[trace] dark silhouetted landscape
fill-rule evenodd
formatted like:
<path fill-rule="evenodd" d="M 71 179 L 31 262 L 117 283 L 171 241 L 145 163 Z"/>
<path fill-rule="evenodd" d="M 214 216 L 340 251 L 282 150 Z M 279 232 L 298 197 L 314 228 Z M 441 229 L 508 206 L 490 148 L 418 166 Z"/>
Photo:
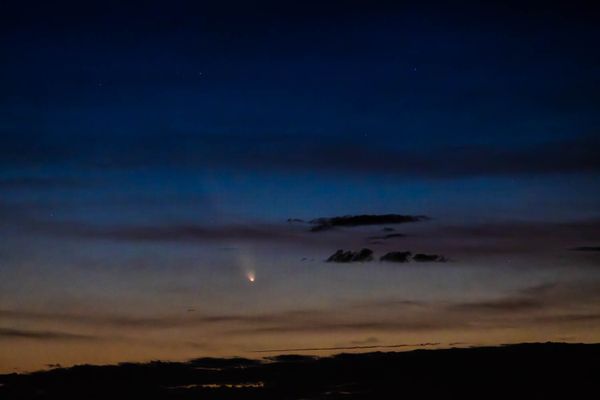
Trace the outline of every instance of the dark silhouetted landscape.
<path fill-rule="evenodd" d="M 70 368 L 60 368 L 28 374 L 12 374 L 0 376 L 0 398 L 7 399 L 104 399 L 108 398 L 149 399 L 374 399 L 392 398 L 479 399 L 561 398 L 565 399 L 590 398 L 600 390 L 597 367 L 600 360 L 600 344 L 535 343 L 498 346 L 400 352 L 378 352 L 317 357 L 298 355 L 284 355 L 267 358 L 261 361 L 242 358 L 204 358 L 183 362 L 122 363 L 118 365 L 104 366 L 81 365 Z"/>

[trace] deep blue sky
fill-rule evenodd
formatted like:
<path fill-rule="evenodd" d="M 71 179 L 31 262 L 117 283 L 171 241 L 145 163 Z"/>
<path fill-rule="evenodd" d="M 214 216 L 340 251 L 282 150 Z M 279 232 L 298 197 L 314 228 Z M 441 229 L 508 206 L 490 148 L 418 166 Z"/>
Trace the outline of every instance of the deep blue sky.
<path fill-rule="evenodd" d="M 144 6 L 120 6 L 118 2 L 104 2 L 95 7 L 86 3 L 61 6 L 60 2 L 34 7 L 16 7 L 3 12 L 2 114 L 3 163 L 14 157 L 31 164 L 35 161 L 101 163 L 117 167 L 132 165 L 192 165 L 263 166 L 267 168 L 325 168 L 330 156 L 334 168 L 380 172 L 377 154 L 411 160 L 407 175 L 443 174 L 440 164 L 457 150 L 475 158 L 452 168 L 459 174 L 551 172 L 596 170 L 598 165 L 585 156 L 580 165 L 556 158 L 554 167 L 541 156 L 554 155 L 565 141 L 574 153 L 585 152 L 586 143 L 597 143 L 599 61 L 593 47 L 600 37 L 591 12 L 575 7 L 445 6 L 367 5 L 357 2 L 272 2 L 260 7 L 226 2 L 217 7 L 195 2 L 145 2 Z M 506 152 L 534 156 L 515 165 L 496 159 Z M 479 161 L 490 153 L 494 159 L 480 170 Z M 404 171 L 402 160 L 389 160 L 390 166 L 398 165 L 398 174 Z M 303 151 L 314 151 L 315 161 L 304 155 Z"/>
<path fill-rule="evenodd" d="M 600 56 L 600 12 L 593 6 L 571 2 L 558 6 L 547 2 L 468 2 L 278 1 L 256 2 L 149 1 L 141 2 L 105 1 L 7 1 L 0 8 L 0 312 L 10 316 L 0 328 L 0 340 L 12 340 L 17 327 L 33 338 L 32 329 L 54 332 L 57 311 L 97 316 L 106 336 L 135 335 L 104 314 L 120 309 L 134 319 L 193 308 L 212 315 L 244 310 L 251 314 L 298 310 L 324 310 L 345 300 L 382 302 L 376 294 L 402 301 L 451 301 L 464 293 L 480 300 L 483 295 L 530 296 L 527 286 L 555 285 L 545 304 L 554 312 L 571 312 L 581 304 L 599 305 L 597 297 L 578 298 L 570 284 L 597 282 L 597 255 L 570 253 L 569 247 L 598 245 L 600 206 Z M 375 272 L 334 268 L 319 262 L 338 248 L 365 246 L 365 235 L 381 235 L 380 227 L 310 234 L 306 226 L 286 224 L 287 218 L 309 219 L 339 215 L 388 213 L 428 215 L 431 221 L 406 228 L 408 239 L 377 244 L 376 252 L 408 250 L 443 253 L 454 260 L 452 266 L 424 271 L 377 266 Z M 39 350 L 65 362 L 109 361 L 188 355 L 190 347 L 161 332 L 131 351 L 117 339 L 108 359 L 84 346 L 60 347 L 13 343 L 15 352 L 0 358 L 2 369 L 40 367 Z M 265 347 L 267 343 L 296 347 L 335 345 L 370 339 L 411 341 L 415 334 L 390 325 L 374 331 L 351 330 L 338 340 L 296 330 L 288 341 L 276 336 L 247 341 L 218 326 L 226 342 L 203 340 L 205 354 L 227 354 Z M 494 335 L 490 342 L 571 337 L 597 341 L 597 329 L 581 335 L 576 328 L 555 325 L 549 337 L 530 336 L 530 331 L 511 320 L 516 332 Z M 459 332 L 455 335 L 432 330 L 428 339 L 479 340 L 476 332 Z M 260 291 L 249 289 L 243 274 L 256 274 Z M 183 325 L 185 333 L 209 336 L 201 327 Z M 62 315 L 79 332 L 82 319 Z M 394 313 L 368 304 L 385 319 Z M 347 317 L 356 322 L 366 317 L 358 312 Z M 153 347 L 157 340 L 179 348 Z M 272 321 L 287 320 L 289 315 L 277 315 Z M 21 350 L 32 354 L 19 362 Z"/>
<path fill-rule="evenodd" d="M 257 5 L 234 1 L 208 5 L 203 2 L 146 2 L 139 6 L 108 2 L 93 3 L 8 4 L 2 14 L 1 121 L 0 161 L 5 171 L 34 169 L 35 174 L 66 175 L 133 170 L 184 170 L 193 174 L 207 171 L 287 175 L 302 186 L 307 174 L 318 195 L 339 190 L 338 179 L 375 179 L 408 180 L 406 197 L 416 197 L 413 179 L 495 178 L 488 182 L 492 191 L 509 180 L 563 174 L 587 176 L 600 170 L 596 154 L 599 124 L 599 58 L 593 49 L 600 37 L 595 10 L 573 4 L 555 7 L 540 5 L 413 4 L 349 2 L 268 2 Z M 166 177 L 172 185 L 188 185 L 178 173 Z M 264 177 L 246 177 L 257 186 L 274 182 Z M 588 196 L 589 182 L 585 179 L 576 186 Z M 557 197 L 566 190 L 563 180 L 558 180 Z M 549 193 L 538 193 L 541 202 Z"/>

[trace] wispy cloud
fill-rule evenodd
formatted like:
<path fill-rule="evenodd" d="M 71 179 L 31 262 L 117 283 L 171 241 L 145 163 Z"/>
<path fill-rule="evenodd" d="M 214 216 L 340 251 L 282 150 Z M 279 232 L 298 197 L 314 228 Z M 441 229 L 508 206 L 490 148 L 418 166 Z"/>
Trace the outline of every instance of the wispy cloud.
<path fill-rule="evenodd" d="M 251 352 L 258 353 L 281 352 L 309 351 L 325 351 L 348 350 L 380 349 L 389 349 L 409 347 L 409 348 L 422 347 L 426 347 L 440 345 L 440 343 L 418 343 L 414 344 L 402 344 L 382 345 L 368 345 L 325 347 L 301 348 L 268 349 L 262 350 L 255 350 Z"/>
<path fill-rule="evenodd" d="M 11 339 L 24 339 L 60 341 L 81 341 L 94 340 L 99 339 L 95 336 L 57 331 L 33 330 L 29 330 L 6 328 L 0 328 L 0 338 Z"/>
<path fill-rule="evenodd" d="M 527 298 L 501 298 L 503 299 L 485 301 L 461 303 L 450 306 L 450 309 L 471 311 L 492 312 L 509 312 L 539 309 L 543 307 L 543 302 Z"/>
<path fill-rule="evenodd" d="M 145 146 L 137 146 L 138 137 L 108 137 L 101 143 L 91 146 L 81 136 L 73 135 L 54 142 L 38 135 L 19 135 L 7 133 L 7 137 L 0 149 L 0 163 L 7 165 L 69 164 L 118 168 L 125 168 L 166 166 L 183 168 L 220 167 L 297 171 L 311 170 L 442 178 L 452 178 L 468 176 L 542 174 L 590 172 L 600 171 L 600 164 L 596 152 L 600 143 L 596 137 L 589 136 L 526 146 L 501 148 L 483 145 L 457 146 L 431 146 L 421 149 L 384 147 L 375 143 L 354 142 L 351 138 L 316 144 L 312 138 L 298 138 L 289 136 L 257 135 L 250 137 L 239 135 L 179 134 L 149 134 L 145 136 Z"/>
<path fill-rule="evenodd" d="M 577 247 L 570 249 L 574 251 L 589 252 L 600 252 L 600 246 L 579 246 L 581 247 Z"/>
<path fill-rule="evenodd" d="M 418 222 L 428 220 L 430 217 L 419 215 L 420 216 L 393 214 L 388 214 L 374 215 L 364 214 L 362 215 L 353 215 L 318 218 L 311 221 L 310 222 L 313 226 L 310 231 L 317 232 L 332 229 L 336 227 L 350 227 L 394 224 L 401 224 Z"/>
<path fill-rule="evenodd" d="M 69 333 L 41 330 L 24 331 L 5 329 L 0 333 L 5 337 L 28 337 L 40 339 L 90 339 L 89 335 L 77 333 L 104 327 L 116 332 L 134 333 L 177 328 L 206 328 L 225 336 L 248 335 L 283 335 L 295 333 L 314 334 L 329 332 L 368 333 L 379 332 L 432 333 L 457 330 L 463 332 L 471 330 L 520 327 L 536 324 L 590 324 L 600 321 L 600 291 L 597 283 L 579 283 L 575 284 L 547 284 L 528 287 L 494 298 L 481 298 L 457 302 L 441 301 L 422 302 L 403 298 L 344 303 L 325 309 L 301 309 L 267 313 L 217 314 L 189 313 L 185 312 L 155 316 L 143 316 L 83 313 L 39 312 L 23 310 L 1 310 L 0 316 L 5 322 L 14 324 L 25 321 L 36 326 L 45 326 L 58 323 L 71 329 Z M 363 343 L 355 346 L 371 346 L 379 343 Z"/>

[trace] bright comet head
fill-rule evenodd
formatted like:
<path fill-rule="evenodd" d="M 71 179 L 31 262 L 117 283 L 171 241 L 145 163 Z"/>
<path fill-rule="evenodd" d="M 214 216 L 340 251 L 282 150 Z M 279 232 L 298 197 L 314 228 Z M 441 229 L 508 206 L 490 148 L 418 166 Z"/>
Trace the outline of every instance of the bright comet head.
<path fill-rule="evenodd" d="M 247 274 L 247 278 L 252 284 L 255 280 L 255 276 L 254 272 L 248 272 Z"/>

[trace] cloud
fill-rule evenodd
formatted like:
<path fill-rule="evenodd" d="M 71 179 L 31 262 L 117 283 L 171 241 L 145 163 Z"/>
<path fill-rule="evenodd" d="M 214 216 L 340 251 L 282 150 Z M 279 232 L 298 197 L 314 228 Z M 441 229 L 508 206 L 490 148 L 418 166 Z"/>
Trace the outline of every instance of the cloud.
<path fill-rule="evenodd" d="M 415 319 L 409 317 L 384 320 L 377 318 L 357 318 L 345 307 L 328 310 L 292 310 L 261 314 L 236 314 L 206 315 L 190 313 L 152 317 L 139 317 L 122 315 L 84 314 L 76 314 L 49 312 L 33 312 L 14 310 L 0 310 L 0 317 L 7 322 L 29 321 L 37 323 L 58 322 L 66 326 L 92 328 L 107 327 L 145 332 L 155 330 L 178 328 L 209 327 L 219 328 L 224 334 L 235 335 L 296 332 L 307 332 L 346 331 L 369 332 L 376 330 L 387 331 L 423 331 L 449 328 L 453 323 L 439 319 L 431 319 L 427 317 Z M 74 339 L 78 337 L 87 338 L 87 335 L 70 335 Z M 43 339 L 44 335 L 37 335 L 38 339 Z M 48 335 L 48 339 L 53 339 L 53 335 Z"/>
<path fill-rule="evenodd" d="M 490 258 L 504 255 L 508 259 L 526 255 L 546 261 L 548 265 L 557 264 L 559 256 L 565 259 L 570 256 L 574 259 L 578 256 L 576 251 L 567 252 L 573 249 L 573 243 L 585 243 L 596 237 L 600 237 L 600 219 L 596 218 L 567 221 L 506 221 L 482 223 L 466 223 L 462 225 L 437 225 L 428 230 L 426 240 L 430 243 L 436 242 L 441 251 L 461 254 L 461 260 L 467 256 L 486 257 Z M 578 258 L 578 266 L 590 265 L 590 263 L 585 264 L 586 260 Z M 545 263 L 540 262 L 538 266 L 543 267 Z"/>
<path fill-rule="evenodd" d="M 600 140 L 592 135 L 572 139 L 501 148 L 490 145 L 433 145 L 426 148 L 386 147 L 373 143 L 358 142 L 347 138 L 334 138 L 329 141 L 315 143 L 312 137 L 299 137 L 271 135 L 250 135 L 155 133 L 144 135 L 145 146 L 136 146 L 140 139 L 138 135 L 103 136 L 90 146 L 90 138 L 67 134 L 50 136 L 4 132 L 4 142 L 0 149 L 0 165 L 59 165 L 64 164 L 111 168 L 160 167 L 198 168 L 205 167 L 232 167 L 242 169 L 303 171 L 310 170 L 400 176 L 447 178 L 478 176 L 512 176 L 519 175 L 600 172 L 600 161 L 597 156 Z"/>
<path fill-rule="evenodd" d="M 490 312 L 501 312 L 528 311 L 542 308 L 545 304 L 542 302 L 534 299 L 524 298 L 503 298 L 504 299 L 474 302 L 469 302 L 457 304 L 450 307 L 451 309 L 458 310 Z"/>
<path fill-rule="evenodd" d="M 280 225 L 256 224 L 236 224 L 211 226 L 193 223 L 153 224 L 131 224 L 123 223 L 118 225 L 106 226 L 77 221 L 56 221 L 37 219 L 14 208 L 4 207 L 0 204 L 0 216 L 6 213 L 12 224 L 29 232 L 80 239 L 91 239 L 124 242 L 178 242 L 182 243 L 246 241 L 263 242 L 308 243 L 323 245 L 328 241 L 319 240 L 308 235 L 302 230 Z"/>
<path fill-rule="evenodd" d="M 579 246 L 581 247 L 577 247 L 570 249 L 574 251 L 589 252 L 600 252 L 600 246 Z"/>
<path fill-rule="evenodd" d="M 219 242 L 222 246 L 229 247 L 240 242 L 296 245 L 324 249 L 365 246 L 365 230 L 342 229 L 337 235 L 313 235 L 306 232 L 302 225 L 291 223 L 270 224 L 257 222 L 233 223 L 222 225 L 205 225 L 197 222 L 151 223 L 144 224 L 121 222 L 110 225 L 95 224 L 83 221 L 47 219 L 48 210 L 39 204 L 18 204 L 0 199 L 0 227 L 31 234 L 36 234 L 77 239 L 138 243 L 178 243 L 187 244 Z M 406 243 L 426 250 L 434 242 L 439 252 L 451 254 L 461 261 L 467 261 L 471 257 L 483 257 L 496 258 L 500 254 L 514 253 L 553 257 L 557 261 L 552 249 L 567 249 L 574 243 L 582 243 L 600 235 L 600 219 L 593 219 L 558 222 L 534 222 L 512 221 L 489 223 L 467 223 L 460 225 L 426 224 L 421 235 L 412 235 L 406 239 Z M 325 218 L 326 224 L 351 224 L 355 223 L 357 217 L 359 222 L 365 220 L 364 215 Z M 578 266 L 592 265 L 594 260 L 578 259 Z M 402 234 L 397 232 L 378 236 L 382 239 Z M 380 243 L 386 251 L 395 250 L 384 243 Z M 315 253 L 305 255 L 307 259 L 316 258 Z M 402 221 L 406 217 L 419 219 L 419 216 L 400 216 Z M 578 250 L 592 254 L 592 250 Z M 376 241 L 371 240 L 367 244 L 374 245 Z M 331 226 L 318 224 L 314 226 Z M 393 261 L 389 258 L 382 261 Z"/>
<path fill-rule="evenodd" d="M 441 344 L 439 343 L 416 343 L 414 344 L 403 344 L 381 345 L 367 345 L 345 346 L 325 347 L 303 348 L 294 348 L 274 349 L 258 350 L 252 351 L 256 353 L 279 352 L 313 351 L 325 351 L 348 350 L 381 349 L 403 348 L 406 347 L 423 347 L 436 346 Z M 276 357 L 269 357 L 269 359 L 275 359 L 281 361 L 281 355 Z"/>
<path fill-rule="evenodd" d="M 500 239 L 507 240 L 515 238 L 520 242 L 523 242 L 522 237 L 529 237 L 530 240 L 524 242 L 523 244 L 527 244 L 538 243 L 533 239 L 542 238 L 539 242 L 543 245 L 547 246 L 547 239 L 575 240 L 578 239 L 583 240 L 600 235 L 600 219 L 596 218 L 578 220 L 557 222 L 523 221 L 510 221 L 490 223 L 482 223 L 458 225 L 453 225 L 441 227 L 437 233 L 441 235 L 450 235 L 479 238 L 480 237 L 496 240 Z"/>
<path fill-rule="evenodd" d="M 367 262 L 373 260 L 373 250 L 366 248 L 364 248 L 359 251 L 355 252 L 350 251 L 338 250 L 325 261 L 327 262 L 345 263 L 354 262 Z"/>
<path fill-rule="evenodd" d="M 380 257 L 380 261 L 404 263 L 410 261 L 411 253 L 412 252 L 406 251 L 402 252 L 396 251 L 394 252 L 390 252 Z"/>
<path fill-rule="evenodd" d="M 522 327 L 534 325 L 538 322 L 545 325 L 595 323 L 600 320 L 600 290 L 597 282 L 575 282 L 570 284 L 562 283 L 547 283 L 523 288 L 497 298 L 472 300 L 452 303 L 445 301 L 424 302 L 407 299 L 391 299 L 368 301 L 350 304 L 348 309 L 344 308 L 331 312 L 331 316 L 312 317 L 307 315 L 300 319 L 293 318 L 276 324 L 266 323 L 262 326 L 248 326 L 247 333 L 273 333 L 339 331 L 371 332 L 376 331 L 405 332 L 431 332 L 451 330 L 469 330 Z M 351 313 L 345 314 L 349 310 L 362 310 L 359 317 Z M 385 318 L 377 313 L 385 309 Z"/>
<path fill-rule="evenodd" d="M 447 262 L 447 261 L 446 257 L 440 255 L 434 254 L 428 254 L 418 253 L 418 254 L 413 255 L 412 260 L 418 262 Z"/>
<path fill-rule="evenodd" d="M 260 227 L 240 225 L 217 227 L 208 227 L 200 225 L 190 224 L 132 226 L 102 227 L 80 224 L 64 224 L 64 233 L 86 238 L 103 239 L 121 241 L 147 241 L 151 242 L 172 241 L 184 242 L 189 241 L 211 241 L 244 240 L 270 241 L 277 240 L 296 240 L 298 236 L 289 231 L 285 231 L 277 227 Z"/>
<path fill-rule="evenodd" d="M 410 251 L 393 251 L 395 252 L 390 252 L 380 257 L 380 261 L 403 263 L 411 261 L 420 262 L 448 262 L 447 258 L 443 256 L 435 254 L 427 254 L 419 253 L 414 255 L 414 257 Z"/>
<path fill-rule="evenodd" d="M 546 323 L 551 323 L 551 324 L 564 322 L 569 323 L 577 323 L 581 322 L 588 323 L 596 322 L 600 321 L 600 312 L 595 313 L 580 313 L 560 314 L 544 316 L 538 316 L 533 318 L 535 322 Z"/>
<path fill-rule="evenodd" d="M 365 302 L 358 302 L 352 303 L 352 308 L 380 308 L 405 309 L 413 308 L 418 307 L 428 307 L 431 305 L 429 303 L 421 301 L 410 300 L 401 298 L 400 299 L 394 298 L 386 298 L 388 299 L 373 300 Z"/>
<path fill-rule="evenodd" d="M 351 227 L 388 224 L 398 224 L 425 221 L 430 217 L 422 216 L 403 215 L 395 214 L 371 215 L 365 214 L 363 215 L 351 215 L 334 217 L 318 218 L 309 222 L 315 226 L 311 228 L 311 231 L 315 232 L 332 229 L 336 227 Z"/>
<path fill-rule="evenodd" d="M 302 319 L 309 315 L 313 317 L 321 315 L 319 310 L 289 310 L 278 313 L 256 314 L 201 314 L 197 312 L 181 314 L 171 314 L 160 316 L 138 316 L 110 314 L 68 313 L 19 310 L 0 310 L 0 317 L 5 320 L 11 321 L 60 322 L 64 324 L 91 327 L 105 327 L 148 330 L 155 329 L 167 329 L 177 327 L 189 327 L 228 324 L 266 324 L 287 319 Z"/>
<path fill-rule="evenodd" d="M 229 334 L 273 334 L 304 333 L 343 332 L 371 332 L 375 331 L 396 332 L 428 332 L 456 328 L 464 326 L 464 321 L 460 322 L 440 319 L 436 320 L 430 319 L 425 316 L 420 318 L 406 317 L 404 318 L 382 319 L 367 318 L 360 321 L 350 317 L 344 318 L 336 318 L 334 314 L 325 319 L 321 318 L 317 319 L 309 318 L 285 321 L 277 321 L 276 323 L 259 325 L 249 325 L 245 327 L 228 331 Z"/>
<path fill-rule="evenodd" d="M 509 313 L 528 313 L 552 309 L 554 315 L 542 317 L 546 321 L 568 320 L 565 315 L 577 316 L 581 314 L 581 308 L 585 311 L 584 315 L 588 315 L 589 310 L 586 311 L 585 306 L 595 307 L 600 306 L 600 284 L 596 282 L 582 282 L 580 283 L 547 283 L 524 288 L 517 291 L 512 294 L 499 298 L 452 304 L 447 306 L 448 310 L 464 311 L 482 313 L 489 315 Z"/>
<path fill-rule="evenodd" d="M 15 339 L 51 340 L 64 341 L 71 341 L 94 340 L 98 337 L 87 335 L 77 334 L 55 331 L 47 331 L 27 330 L 7 328 L 0 328 L 0 338 Z"/>
<path fill-rule="evenodd" d="M 397 233 L 390 233 L 392 234 L 388 234 L 379 236 L 372 236 L 368 237 L 368 240 L 386 240 L 394 238 L 402 238 L 407 236 L 405 234 Z"/>
<path fill-rule="evenodd" d="M 109 328 L 121 338 L 157 330 L 201 328 L 213 331 L 225 336 L 308 334 L 339 332 L 370 335 L 380 332 L 430 334 L 452 331 L 460 332 L 495 329 L 565 325 L 593 327 L 600 321 L 600 291 L 598 282 L 580 282 L 571 284 L 557 283 L 547 283 L 516 290 L 495 298 L 477 298 L 454 302 L 442 301 L 417 301 L 405 298 L 364 300 L 360 302 L 342 303 L 327 309 L 303 309 L 257 314 L 209 314 L 184 312 L 159 316 L 135 316 L 112 314 L 37 312 L 22 310 L 0 310 L 0 319 L 15 326 L 25 322 L 42 326 L 48 323 L 59 323 L 74 334 L 41 330 L 22 331 L 14 329 L 4 329 L 0 334 L 6 338 L 24 338 L 56 340 L 87 340 L 95 338 L 84 334 L 77 334 L 84 327 L 86 332 L 98 328 Z M 380 344 L 371 341 L 367 343 L 349 343 L 353 346 L 372 346 Z"/>
<path fill-rule="evenodd" d="M 365 339 L 361 340 L 352 341 L 351 344 L 356 345 L 372 345 L 378 343 L 380 343 L 380 340 L 376 337 L 375 337 L 372 336 Z"/>

